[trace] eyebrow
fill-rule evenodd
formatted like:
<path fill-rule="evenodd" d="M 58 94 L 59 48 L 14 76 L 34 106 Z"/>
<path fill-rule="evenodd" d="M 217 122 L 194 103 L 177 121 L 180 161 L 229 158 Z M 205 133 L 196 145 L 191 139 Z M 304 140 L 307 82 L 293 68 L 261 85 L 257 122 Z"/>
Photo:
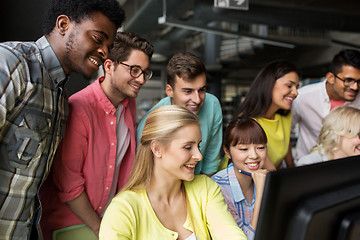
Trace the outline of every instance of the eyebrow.
<path fill-rule="evenodd" d="M 201 139 L 199 143 L 196 142 L 198 141 L 189 141 L 182 143 L 185 145 L 191 144 L 189 145 L 193 144 L 192 145 L 196 144 L 196 145 L 201 143 Z"/>
<path fill-rule="evenodd" d="M 207 87 L 206 86 L 206 85 L 198 89 L 190 88 L 182 88 L 182 90 L 193 90 L 191 91 L 196 90 L 201 90 Z"/>
<path fill-rule="evenodd" d="M 133 65 L 126 63 L 127 64 L 131 67 L 137 67 L 141 69 L 142 71 L 146 70 L 150 70 L 150 66 L 146 67 L 148 68 L 143 68 L 139 65 L 133 64 L 135 65 Z"/>
<path fill-rule="evenodd" d="M 299 86 L 299 84 L 296 84 L 294 81 L 290 80 L 291 83 L 297 86 Z"/>
<path fill-rule="evenodd" d="M 109 37 L 105 32 L 97 30 L 93 30 L 93 31 L 102 35 L 107 39 L 109 39 Z"/>

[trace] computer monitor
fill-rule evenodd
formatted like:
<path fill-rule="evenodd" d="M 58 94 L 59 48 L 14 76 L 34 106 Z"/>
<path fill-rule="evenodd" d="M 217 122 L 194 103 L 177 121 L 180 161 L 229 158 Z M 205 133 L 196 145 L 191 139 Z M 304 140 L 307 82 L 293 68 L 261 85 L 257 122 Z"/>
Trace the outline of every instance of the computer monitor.
<path fill-rule="evenodd" d="M 360 156 L 351 157 L 335 160 L 294 168 L 281 169 L 267 174 L 255 237 L 255 240 L 279 240 L 283 239 L 290 240 L 329 240 L 333 239 L 340 240 L 360 239 Z"/>

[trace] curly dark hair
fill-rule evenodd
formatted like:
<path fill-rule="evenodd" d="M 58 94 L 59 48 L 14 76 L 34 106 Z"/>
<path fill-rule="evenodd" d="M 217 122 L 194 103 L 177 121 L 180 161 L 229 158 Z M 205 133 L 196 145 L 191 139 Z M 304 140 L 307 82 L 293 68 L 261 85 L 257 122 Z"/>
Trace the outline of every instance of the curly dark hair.
<path fill-rule="evenodd" d="M 45 36 L 51 33 L 55 26 L 57 18 L 61 15 L 65 15 L 69 17 L 73 22 L 80 23 L 84 19 L 90 17 L 93 12 L 101 12 L 106 16 L 114 23 L 117 28 L 120 28 L 125 19 L 125 13 L 117 0 L 51 0 L 43 22 L 43 32 Z"/>

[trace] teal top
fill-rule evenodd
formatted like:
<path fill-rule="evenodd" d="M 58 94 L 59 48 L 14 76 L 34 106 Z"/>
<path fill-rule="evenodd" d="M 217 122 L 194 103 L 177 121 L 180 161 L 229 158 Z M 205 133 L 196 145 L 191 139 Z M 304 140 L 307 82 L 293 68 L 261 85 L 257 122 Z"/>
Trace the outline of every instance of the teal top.
<path fill-rule="evenodd" d="M 195 170 L 195 174 L 212 174 L 217 172 L 220 161 L 220 151 L 222 143 L 223 132 L 222 131 L 222 111 L 219 100 L 213 95 L 207 92 L 206 94 L 205 100 L 198 114 L 198 117 L 200 122 L 200 126 L 202 137 L 202 141 L 200 144 L 200 150 L 203 156 L 203 159 L 197 163 Z M 171 105 L 171 101 L 170 97 L 165 97 L 159 101 L 156 105 L 152 107 L 138 124 L 137 129 L 137 142 L 139 145 L 142 133 L 148 114 L 158 107 L 161 106 Z"/>

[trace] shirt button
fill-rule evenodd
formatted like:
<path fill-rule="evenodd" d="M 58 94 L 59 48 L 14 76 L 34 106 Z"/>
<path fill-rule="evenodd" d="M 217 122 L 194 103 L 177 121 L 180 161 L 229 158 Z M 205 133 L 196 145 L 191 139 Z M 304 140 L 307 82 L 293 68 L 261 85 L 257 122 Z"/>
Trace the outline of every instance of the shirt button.
<path fill-rule="evenodd" d="M 104 188 L 107 190 L 110 188 L 108 187 Z"/>
<path fill-rule="evenodd" d="M 100 209 L 102 209 L 101 205 L 99 208 Z"/>
<path fill-rule="evenodd" d="M 109 114 L 109 112 L 106 112 L 106 114 Z"/>
<path fill-rule="evenodd" d="M 110 123 L 112 126 L 114 124 L 112 120 Z"/>
<path fill-rule="evenodd" d="M 112 168 L 114 166 L 110 165 L 109 168 Z"/>
<path fill-rule="evenodd" d="M 116 144 L 112 143 L 111 142 L 111 146 L 114 146 Z"/>

